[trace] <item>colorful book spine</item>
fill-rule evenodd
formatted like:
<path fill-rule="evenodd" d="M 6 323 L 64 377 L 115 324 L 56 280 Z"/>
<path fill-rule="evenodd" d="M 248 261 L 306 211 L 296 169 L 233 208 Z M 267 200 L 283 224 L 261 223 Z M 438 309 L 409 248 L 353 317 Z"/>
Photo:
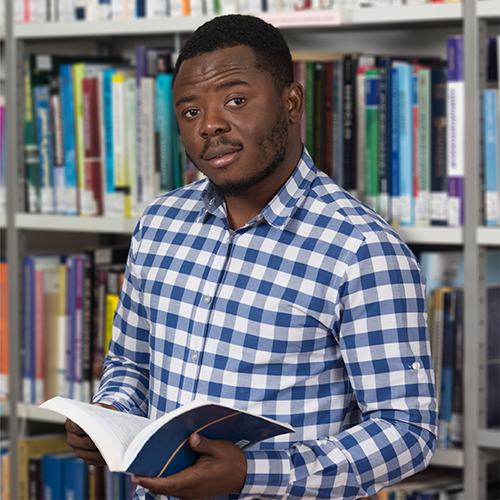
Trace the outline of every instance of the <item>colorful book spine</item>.
<path fill-rule="evenodd" d="M 75 255 L 75 328 L 73 337 L 74 341 L 71 346 L 71 349 L 74 350 L 74 364 L 72 365 L 74 386 L 74 399 L 83 401 L 83 332 L 84 310 L 84 285 L 85 263 L 85 256 L 81 255 Z"/>
<path fill-rule="evenodd" d="M 60 87 L 62 108 L 61 110 L 62 130 L 64 153 L 65 177 L 66 201 L 66 213 L 69 215 L 75 215 L 79 213 L 77 181 L 76 146 L 75 137 L 75 120 L 73 91 L 72 74 L 72 65 L 62 65 L 60 68 Z"/>
<path fill-rule="evenodd" d="M 414 192 L 413 185 L 413 129 L 412 124 L 413 108 L 413 70 L 412 65 L 404 63 L 400 63 L 396 66 L 398 77 L 398 91 L 399 143 L 399 179 L 400 191 L 399 195 L 400 215 L 401 216 L 400 223 L 403 226 L 410 226 L 414 225 L 414 210 L 413 205 L 414 201 L 413 196 Z"/>
<path fill-rule="evenodd" d="M 87 215 L 103 215 L 104 211 L 103 190 L 104 189 L 102 159 L 100 139 L 100 125 L 98 89 L 99 80 L 95 77 L 89 78 L 84 77 L 82 82 L 83 121 L 84 129 L 84 190 L 88 198 L 88 210 Z"/>
<path fill-rule="evenodd" d="M 68 318 L 67 311 L 67 271 L 66 260 L 63 256 L 59 265 L 59 291 L 57 317 L 58 340 L 57 351 L 57 372 L 59 392 L 58 396 L 68 397 L 68 386 L 66 378 L 66 343 L 68 334 L 67 329 Z"/>
<path fill-rule="evenodd" d="M 130 217 L 136 217 L 140 216 L 137 207 L 138 192 L 137 177 L 137 164 L 136 115 L 136 82 L 134 78 L 127 78 L 125 82 L 125 104 L 126 126 L 126 157 L 127 169 L 129 177 L 130 191 Z"/>
<path fill-rule="evenodd" d="M 485 224 L 488 226 L 496 226 L 500 225 L 500 204 L 499 181 L 500 172 L 499 157 L 499 134 L 498 123 L 499 117 L 498 90 L 494 89 L 487 89 L 482 92 L 483 104 L 483 150 L 484 162 L 484 190 Z"/>
<path fill-rule="evenodd" d="M 34 96 L 32 90 L 30 57 L 28 54 L 24 60 L 24 67 L 23 71 L 24 79 L 24 98 L 25 102 L 24 109 L 24 138 L 25 142 L 24 151 L 24 158 L 27 186 L 27 209 L 29 213 L 36 213 L 41 212 L 40 173 L 40 160 L 36 132 L 37 125 L 36 120 L 36 113 L 34 105 Z"/>
<path fill-rule="evenodd" d="M 22 399 L 24 403 L 30 404 L 34 402 L 34 362 L 32 345 L 34 341 L 35 309 L 34 305 L 35 301 L 34 268 L 34 260 L 32 256 L 25 256 L 23 262 L 23 356 L 23 376 Z"/>
<path fill-rule="evenodd" d="M 366 134 L 366 90 L 365 86 L 366 78 L 366 72 L 370 67 L 358 65 L 356 69 L 356 90 L 357 94 L 356 99 L 356 145 L 357 149 L 356 156 L 357 160 L 356 167 L 356 177 L 358 181 L 356 192 L 356 197 L 361 201 L 366 202 L 365 183 L 365 174 Z"/>
<path fill-rule="evenodd" d="M 447 39 L 447 74 L 448 78 L 447 89 L 447 171 L 448 193 L 448 226 L 463 226 L 464 212 L 465 137 L 465 93 L 463 36 L 452 36 Z"/>
<path fill-rule="evenodd" d="M 66 258 L 66 281 L 67 297 L 66 310 L 67 316 L 66 339 L 65 345 L 66 347 L 65 357 L 66 375 L 66 385 L 69 398 L 76 399 L 73 368 L 75 364 L 74 336 L 76 327 L 75 311 L 76 275 L 75 256 L 69 254 Z"/>
<path fill-rule="evenodd" d="M 391 103 L 391 131 L 390 140 L 391 150 L 390 177 L 391 221 L 393 225 L 398 226 L 401 220 L 400 197 L 400 170 L 399 172 L 400 156 L 399 125 L 399 103 L 398 80 L 398 71 L 396 67 L 391 67 L 391 74 L 390 78 L 391 84 L 391 91 L 390 95 Z"/>
<path fill-rule="evenodd" d="M 35 102 L 37 121 L 38 149 L 39 154 L 40 176 L 41 212 L 47 214 L 55 213 L 54 185 L 53 174 L 53 154 L 52 131 L 50 108 L 50 93 L 49 86 L 44 86 L 35 87 Z"/>
<path fill-rule="evenodd" d="M 8 389 L 9 385 L 9 346 L 8 323 L 8 273 L 7 262 L 3 260 L 0 260 L 0 401 L 8 398 L 9 393 Z"/>
<path fill-rule="evenodd" d="M 46 344 L 47 334 L 45 326 L 46 318 L 46 308 L 44 292 L 44 272 L 45 270 L 43 257 L 35 257 L 34 262 L 34 320 L 35 320 L 33 341 L 30 346 L 32 350 L 30 357 L 34 362 L 34 394 L 32 394 L 32 402 L 38 404 L 44 401 L 46 370 Z"/>
<path fill-rule="evenodd" d="M 377 211 L 379 207 L 379 110 L 380 106 L 379 97 L 379 89 L 380 77 L 378 69 L 368 69 L 365 74 L 365 120 L 366 126 L 365 139 L 365 200 L 368 206 Z"/>
<path fill-rule="evenodd" d="M 430 144 L 431 138 L 430 76 L 430 68 L 419 68 L 416 75 L 417 81 L 416 87 L 417 93 L 418 122 L 417 133 L 417 138 L 415 149 L 417 151 L 415 169 L 418 173 L 417 195 L 415 201 L 415 224 L 421 226 L 430 226 L 430 200 L 431 178 L 431 148 Z"/>
<path fill-rule="evenodd" d="M 431 182 L 431 225 L 436 226 L 447 226 L 447 201 L 448 197 L 447 188 L 447 173 L 446 168 L 447 146 L 447 81 L 446 68 L 442 67 L 435 67 L 431 69 Z"/>
<path fill-rule="evenodd" d="M 146 206 L 153 201 L 157 193 L 158 179 L 156 156 L 155 137 L 155 79 L 151 77 L 145 77 L 141 79 L 140 91 L 141 95 L 141 107 L 140 111 L 141 129 L 141 153 L 142 153 L 140 177 L 142 190 L 142 207 Z"/>
<path fill-rule="evenodd" d="M 172 119 L 171 114 L 173 110 L 172 104 L 172 75 L 166 73 L 157 75 L 156 84 L 156 131 L 158 138 L 158 155 L 160 174 L 160 189 L 162 193 L 170 191 L 174 188 L 173 142 L 174 138 L 171 125 Z"/>

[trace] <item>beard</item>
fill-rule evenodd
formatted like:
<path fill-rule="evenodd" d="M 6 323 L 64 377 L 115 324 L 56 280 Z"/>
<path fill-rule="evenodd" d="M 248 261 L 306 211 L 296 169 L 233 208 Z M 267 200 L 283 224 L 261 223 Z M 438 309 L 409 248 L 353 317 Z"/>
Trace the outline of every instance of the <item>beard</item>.
<path fill-rule="evenodd" d="M 283 162 L 286 156 L 287 147 L 289 138 L 287 117 L 282 107 L 280 110 L 275 122 L 271 130 L 268 134 L 262 136 L 258 142 L 258 146 L 264 153 L 270 152 L 271 156 L 263 168 L 244 179 L 216 184 L 211 180 L 217 191 L 222 197 L 234 197 L 238 196 L 252 188 L 273 174 Z M 217 139 L 217 144 L 228 145 L 238 148 L 243 149 L 243 144 L 235 141 L 228 140 L 224 135 Z M 201 171 L 197 164 L 186 152 L 186 154 L 193 164 Z M 205 146 L 204 150 L 215 145 L 209 142 Z"/>

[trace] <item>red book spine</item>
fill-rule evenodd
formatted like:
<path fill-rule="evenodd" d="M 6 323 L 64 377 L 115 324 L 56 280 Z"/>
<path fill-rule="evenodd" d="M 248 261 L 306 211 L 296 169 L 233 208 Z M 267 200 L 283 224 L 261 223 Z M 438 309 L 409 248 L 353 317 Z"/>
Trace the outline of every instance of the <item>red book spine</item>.
<path fill-rule="evenodd" d="M 101 150 L 100 137 L 99 103 L 98 94 L 98 78 L 84 78 L 82 83 L 83 103 L 84 129 L 84 147 L 85 169 L 85 184 L 87 189 L 93 192 L 94 198 L 97 208 L 97 215 L 103 215 L 103 166 Z"/>

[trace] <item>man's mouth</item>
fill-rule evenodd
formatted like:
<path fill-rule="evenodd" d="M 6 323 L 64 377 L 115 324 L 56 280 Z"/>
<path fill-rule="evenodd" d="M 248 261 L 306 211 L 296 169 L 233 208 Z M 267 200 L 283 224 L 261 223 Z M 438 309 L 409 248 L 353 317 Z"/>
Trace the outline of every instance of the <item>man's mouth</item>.
<path fill-rule="evenodd" d="M 210 167 L 217 168 L 225 167 L 235 159 L 240 150 L 232 148 L 218 148 L 207 152 L 202 158 L 208 163 Z"/>

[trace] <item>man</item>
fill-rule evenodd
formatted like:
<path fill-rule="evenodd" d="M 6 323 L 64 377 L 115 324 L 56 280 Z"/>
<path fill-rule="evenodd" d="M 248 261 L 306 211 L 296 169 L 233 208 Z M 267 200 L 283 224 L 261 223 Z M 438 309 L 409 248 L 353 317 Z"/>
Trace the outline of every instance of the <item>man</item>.
<path fill-rule="evenodd" d="M 203 455 L 195 465 L 168 478 L 134 477 L 140 498 L 159 498 L 159 494 L 180 498 L 212 499 L 223 496 L 257 498 L 352 498 L 369 495 L 427 466 L 436 446 L 436 400 L 426 322 L 424 278 L 411 251 L 381 219 L 317 170 L 300 140 L 299 121 L 303 111 L 303 88 L 293 81 L 293 68 L 289 50 L 277 29 L 251 16 L 223 16 L 206 23 L 189 39 L 176 64 L 173 87 L 174 104 L 187 155 L 208 178 L 158 198 L 146 210 L 135 230 L 101 387 L 93 401 L 116 409 L 154 419 L 199 396 L 292 424 L 297 433 L 271 439 L 245 452 L 227 441 L 212 441 L 192 434 L 189 444 Z M 98 451 L 78 427 L 68 420 L 68 440 L 78 455 L 91 463 L 102 463 Z"/>

